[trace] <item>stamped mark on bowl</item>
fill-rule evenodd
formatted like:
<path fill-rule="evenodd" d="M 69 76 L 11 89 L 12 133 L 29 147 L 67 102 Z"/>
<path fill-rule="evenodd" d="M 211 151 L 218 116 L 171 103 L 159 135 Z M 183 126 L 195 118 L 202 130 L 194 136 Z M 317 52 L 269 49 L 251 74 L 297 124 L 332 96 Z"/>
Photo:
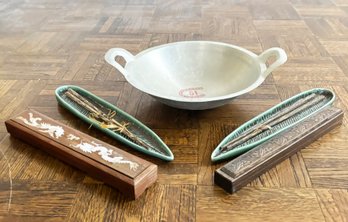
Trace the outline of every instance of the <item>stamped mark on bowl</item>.
<path fill-rule="evenodd" d="M 196 87 L 194 88 L 190 88 L 182 89 L 179 91 L 179 95 L 183 97 L 190 98 L 200 98 L 205 96 L 205 94 L 201 91 L 203 91 L 203 87 Z"/>

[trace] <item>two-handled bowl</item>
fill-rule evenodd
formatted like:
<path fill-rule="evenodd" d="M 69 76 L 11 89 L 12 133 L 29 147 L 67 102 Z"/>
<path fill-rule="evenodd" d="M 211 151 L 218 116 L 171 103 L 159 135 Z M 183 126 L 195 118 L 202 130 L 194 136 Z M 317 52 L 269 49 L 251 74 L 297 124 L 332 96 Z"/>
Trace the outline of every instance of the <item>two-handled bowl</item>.
<path fill-rule="evenodd" d="M 208 109 L 220 106 L 229 103 L 233 98 L 246 93 L 258 87 L 274 69 L 286 62 L 287 58 L 286 54 L 282 48 L 271 48 L 258 55 L 238 46 L 224 43 L 207 41 L 185 41 L 166 44 L 151 48 L 143 51 L 134 56 L 126 50 L 121 48 L 111 48 L 105 55 L 106 61 L 113 66 L 124 75 L 127 81 L 136 88 L 152 96 L 161 102 L 170 106 L 183 109 L 196 110 Z M 127 63 L 122 67 L 115 59 L 119 56 L 123 57 Z M 266 65 L 271 57 L 274 57 L 270 65 Z"/>

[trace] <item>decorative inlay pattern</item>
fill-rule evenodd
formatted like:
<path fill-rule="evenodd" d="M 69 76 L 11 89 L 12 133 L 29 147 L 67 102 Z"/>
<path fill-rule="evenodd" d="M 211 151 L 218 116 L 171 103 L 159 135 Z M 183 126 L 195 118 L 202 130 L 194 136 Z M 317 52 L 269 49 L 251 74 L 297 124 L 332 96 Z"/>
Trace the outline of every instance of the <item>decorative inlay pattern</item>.
<path fill-rule="evenodd" d="M 17 118 L 23 121 L 27 125 L 36 128 L 41 132 L 47 134 L 51 137 L 58 140 L 62 140 L 63 138 L 70 142 L 68 146 L 79 149 L 85 153 L 96 153 L 104 160 L 110 163 L 115 164 L 127 164 L 130 170 L 135 171 L 139 168 L 139 164 L 129 160 L 127 160 L 122 156 L 118 154 L 111 149 L 109 149 L 93 141 L 89 142 L 83 140 L 79 137 L 71 133 L 64 138 L 65 129 L 62 126 L 49 124 L 42 121 L 42 118 L 38 117 L 34 117 L 33 113 L 29 112 L 29 118 L 27 119 L 21 116 Z"/>
<path fill-rule="evenodd" d="M 303 133 L 312 129 L 313 128 L 318 127 L 319 123 L 331 117 L 337 113 L 334 109 L 326 109 L 325 112 L 322 112 L 321 115 L 315 115 L 302 121 L 302 123 L 294 126 L 288 130 L 286 134 L 282 134 L 281 136 L 277 136 L 271 139 L 266 143 L 262 144 L 248 152 L 248 155 L 243 155 L 237 158 L 221 169 L 223 171 L 228 174 L 232 177 L 235 178 L 242 174 L 252 167 L 264 161 L 277 153 L 283 146 L 291 141 L 295 140 L 299 135 L 303 135 Z"/>
<path fill-rule="evenodd" d="M 39 131 L 45 133 L 49 134 L 52 137 L 58 139 L 62 136 L 63 136 L 65 131 L 64 130 L 61 126 L 56 126 L 43 122 L 39 123 L 39 121 L 42 121 L 42 119 L 38 117 L 37 118 L 33 117 L 33 113 L 29 113 L 29 119 L 25 119 L 24 117 L 16 117 L 21 120 L 26 124 L 33 127 L 38 128 Z"/>

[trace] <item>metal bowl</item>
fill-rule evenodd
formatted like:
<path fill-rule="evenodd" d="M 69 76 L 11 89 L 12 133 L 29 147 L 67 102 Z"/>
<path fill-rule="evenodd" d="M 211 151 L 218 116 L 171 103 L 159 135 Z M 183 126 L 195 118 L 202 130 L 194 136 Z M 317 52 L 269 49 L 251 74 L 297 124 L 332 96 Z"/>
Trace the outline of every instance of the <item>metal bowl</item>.
<path fill-rule="evenodd" d="M 235 97 L 248 92 L 258 87 L 275 68 L 286 62 L 287 58 L 286 54 L 282 48 L 271 48 L 258 55 L 238 46 L 218 42 L 202 41 L 185 41 L 162 45 L 145 50 L 134 56 L 125 49 L 117 48 L 110 49 L 105 55 L 106 61 L 113 66 L 124 75 L 127 81 L 136 88 L 154 97 L 161 102 L 170 106 L 183 109 L 196 110 L 200 110 L 214 108 L 228 103 Z M 124 68 L 114 59 L 119 56 L 123 57 L 126 62 Z M 274 62 L 267 67 L 266 62 L 271 56 L 275 58 Z"/>

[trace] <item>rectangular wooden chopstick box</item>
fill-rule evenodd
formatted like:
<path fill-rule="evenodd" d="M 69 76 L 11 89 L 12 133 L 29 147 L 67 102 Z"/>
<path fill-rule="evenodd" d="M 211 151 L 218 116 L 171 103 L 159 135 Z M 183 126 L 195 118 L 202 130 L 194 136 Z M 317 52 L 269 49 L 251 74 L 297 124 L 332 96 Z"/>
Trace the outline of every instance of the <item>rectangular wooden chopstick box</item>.
<path fill-rule="evenodd" d="M 11 135 L 20 139 L 52 155 L 65 162 L 110 185 L 133 199 L 138 197 L 152 184 L 157 180 L 157 166 L 149 162 L 99 140 L 56 121 L 34 110 L 30 110 L 24 112 L 18 116 L 5 122 L 7 130 Z"/>
<path fill-rule="evenodd" d="M 343 113 L 339 108 L 330 107 L 310 117 L 281 134 L 280 134 L 256 147 L 244 154 L 234 159 L 215 171 L 214 178 L 214 182 L 225 190 L 230 193 L 234 193 L 253 180 L 280 162 L 294 154 L 320 137 L 325 134 L 338 125 L 342 123 Z"/>

